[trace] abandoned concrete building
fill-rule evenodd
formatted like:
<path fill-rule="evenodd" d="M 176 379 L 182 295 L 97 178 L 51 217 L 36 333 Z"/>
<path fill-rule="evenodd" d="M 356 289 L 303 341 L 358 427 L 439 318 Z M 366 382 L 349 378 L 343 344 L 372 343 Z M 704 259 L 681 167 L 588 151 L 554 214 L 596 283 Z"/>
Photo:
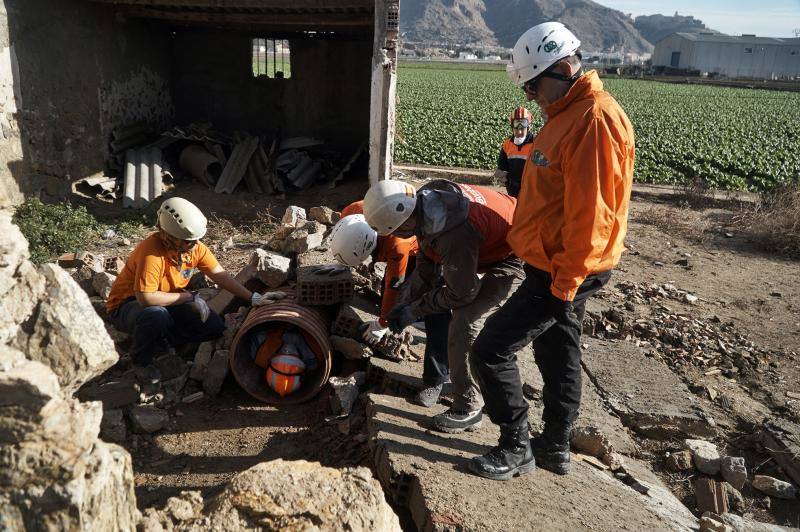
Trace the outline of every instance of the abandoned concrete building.
<path fill-rule="evenodd" d="M 361 147 L 364 152 L 362 178 L 383 179 L 391 167 L 398 2 L 359 0 L 4 0 L 0 5 L 0 80 L 2 183 L 0 198 L 4 204 L 20 202 L 25 193 L 43 193 L 58 198 L 67 192 L 71 181 L 114 169 L 113 150 L 130 148 L 144 130 L 157 134 L 177 125 L 209 123 L 222 132 L 244 131 L 269 139 L 299 136 L 321 139 L 327 147 L 349 156 Z M 126 127 L 133 133 L 127 138 L 119 138 Z"/>

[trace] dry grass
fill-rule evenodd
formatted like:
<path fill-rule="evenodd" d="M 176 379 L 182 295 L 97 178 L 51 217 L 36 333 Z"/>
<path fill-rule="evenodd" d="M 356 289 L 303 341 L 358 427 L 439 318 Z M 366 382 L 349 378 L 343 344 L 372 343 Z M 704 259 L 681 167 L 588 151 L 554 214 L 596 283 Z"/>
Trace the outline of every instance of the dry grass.
<path fill-rule="evenodd" d="M 696 243 L 703 243 L 709 239 L 710 220 L 687 205 L 683 205 L 679 207 L 657 205 L 635 212 L 632 217 L 634 221 L 642 224 L 654 226 L 666 234 L 679 236 Z"/>
<path fill-rule="evenodd" d="M 767 251 L 776 252 L 792 258 L 800 258 L 800 182 L 763 195 L 760 202 L 737 217 L 736 221 L 752 235 L 754 242 Z"/>

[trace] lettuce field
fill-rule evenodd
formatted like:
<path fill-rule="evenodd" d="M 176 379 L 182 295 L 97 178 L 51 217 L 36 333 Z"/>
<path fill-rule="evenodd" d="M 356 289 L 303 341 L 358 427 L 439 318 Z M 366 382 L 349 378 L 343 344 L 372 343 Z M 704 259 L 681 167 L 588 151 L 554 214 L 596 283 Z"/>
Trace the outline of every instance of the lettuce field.
<path fill-rule="evenodd" d="M 701 179 L 711 188 L 763 191 L 800 178 L 800 93 L 664 83 L 625 79 L 603 79 L 605 87 L 620 102 L 635 127 L 637 156 L 635 172 L 636 181 L 673 184 Z M 490 169 L 494 168 L 503 138 L 510 133 L 507 118 L 515 106 L 525 105 L 534 113 L 536 130 L 542 125 L 536 104 L 526 102 L 523 92 L 509 82 L 504 72 L 493 66 L 401 63 L 398 74 L 397 134 L 395 156 L 397 162 Z"/>

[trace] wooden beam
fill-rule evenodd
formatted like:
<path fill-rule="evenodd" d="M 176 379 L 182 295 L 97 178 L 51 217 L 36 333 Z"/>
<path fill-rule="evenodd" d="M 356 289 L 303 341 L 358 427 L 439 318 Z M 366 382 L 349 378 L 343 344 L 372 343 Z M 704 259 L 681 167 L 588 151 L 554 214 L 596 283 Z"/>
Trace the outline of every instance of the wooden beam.
<path fill-rule="evenodd" d="M 248 26 L 267 26 L 285 30 L 289 29 L 314 31 L 327 30 L 333 31 L 342 28 L 372 28 L 374 21 L 372 14 L 349 14 L 329 13 L 307 14 L 267 14 L 199 12 L 189 11 L 166 11 L 158 9 L 144 8 L 131 8 L 120 10 L 125 15 L 132 18 L 142 18 L 162 20 L 180 24 L 200 23 L 205 24 Z"/>
<path fill-rule="evenodd" d="M 89 0 L 93 2 L 122 5 L 158 7 L 166 7 L 190 9 L 214 9 L 218 10 L 235 9 L 249 9 L 266 11 L 277 10 L 311 10 L 322 11 L 326 10 L 349 11 L 374 11 L 374 0 L 231 0 Z"/>

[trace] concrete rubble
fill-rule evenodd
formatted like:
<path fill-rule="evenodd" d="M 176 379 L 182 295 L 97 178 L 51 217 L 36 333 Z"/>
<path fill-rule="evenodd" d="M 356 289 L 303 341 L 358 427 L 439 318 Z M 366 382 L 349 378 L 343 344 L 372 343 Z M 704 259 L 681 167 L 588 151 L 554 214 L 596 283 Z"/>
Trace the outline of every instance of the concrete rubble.
<path fill-rule="evenodd" d="M 721 459 L 721 471 L 722 477 L 736 489 L 740 491 L 747 481 L 748 475 L 745 460 L 743 457 L 736 457 L 726 456 Z"/>
<path fill-rule="evenodd" d="M 331 407 L 333 415 L 349 415 L 359 394 L 359 389 L 366 383 L 366 373 L 359 371 L 344 377 L 330 377 L 329 382 L 332 391 L 331 400 Z"/>
<path fill-rule="evenodd" d="M 719 452 L 716 445 L 708 441 L 688 439 L 684 441 L 684 447 L 691 452 L 694 464 L 699 471 L 708 475 L 715 475 L 719 473 L 721 460 Z"/>
<path fill-rule="evenodd" d="M 755 475 L 752 480 L 752 487 L 772 497 L 791 500 L 796 498 L 798 494 L 798 489 L 790 483 L 767 475 Z"/>

